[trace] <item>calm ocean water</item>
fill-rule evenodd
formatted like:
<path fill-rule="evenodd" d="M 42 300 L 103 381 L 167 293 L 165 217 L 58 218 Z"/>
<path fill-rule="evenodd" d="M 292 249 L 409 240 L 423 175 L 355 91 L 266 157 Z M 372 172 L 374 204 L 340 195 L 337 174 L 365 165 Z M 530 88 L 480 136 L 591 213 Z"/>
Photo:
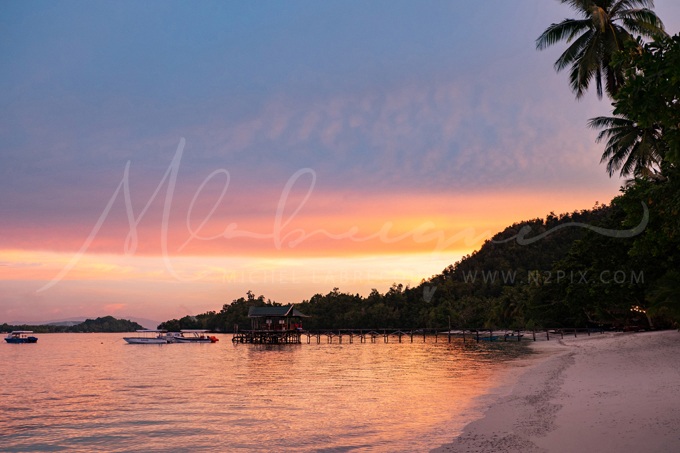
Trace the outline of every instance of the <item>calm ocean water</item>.
<path fill-rule="evenodd" d="M 378 451 L 425 451 L 451 441 L 466 423 L 480 414 L 480 399 L 496 383 L 498 373 L 525 350 L 513 343 L 447 343 L 445 337 L 434 344 L 434 339 L 384 343 L 332 343 L 273 346 L 232 344 L 230 335 L 223 335 L 217 344 L 128 345 L 122 340 L 123 334 L 41 334 L 37 344 L 0 345 L 3 381 L 0 390 L 0 451 L 303 451 L 313 452 Z"/>

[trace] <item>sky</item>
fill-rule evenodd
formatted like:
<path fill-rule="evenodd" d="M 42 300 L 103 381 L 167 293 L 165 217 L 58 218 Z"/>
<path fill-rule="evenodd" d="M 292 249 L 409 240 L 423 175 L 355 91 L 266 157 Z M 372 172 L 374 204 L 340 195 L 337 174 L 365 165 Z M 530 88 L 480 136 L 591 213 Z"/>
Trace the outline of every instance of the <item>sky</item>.
<path fill-rule="evenodd" d="M 611 113 L 609 103 L 591 92 L 578 102 L 569 88 L 566 73 L 554 73 L 553 64 L 565 44 L 538 52 L 534 40 L 552 23 L 574 16 L 568 6 L 549 0 L 423 1 L 238 1 L 1 1 L 0 9 L 0 323 L 102 316 L 141 317 L 159 321 L 218 309 L 249 291 L 281 303 L 295 303 L 334 289 L 366 295 L 374 288 L 383 293 L 394 283 L 414 286 L 479 248 L 491 236 L 514 222 L 592 207 L 616 197 L 623 180 L 609 177 L 599 160 L 603 149 L 585 123 L 590 118 Z M 680 2 L 657 0 L 655 9 L 672 35 L 680 31 Z"/>

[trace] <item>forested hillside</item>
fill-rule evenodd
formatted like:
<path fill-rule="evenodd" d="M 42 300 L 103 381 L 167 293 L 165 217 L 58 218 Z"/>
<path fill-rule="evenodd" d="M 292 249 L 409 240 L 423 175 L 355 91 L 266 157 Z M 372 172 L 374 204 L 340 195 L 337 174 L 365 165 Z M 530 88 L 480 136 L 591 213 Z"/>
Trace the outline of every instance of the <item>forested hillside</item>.
<path fill-rule="evenodd" d="M 632 307 L 646 307 L 646 294 L 665 273 L 654 260 L 641 260 L 633 256 L 633 246 L 654 236 L 658 215 L 652 215 L 645 231 L 632 238 L 609 237 L 595 227 L 625 233 L 643 221 L 644 210 L 641 204 L 631 203 L 631 195 L 617 197 L 611 206 L 597 206 L 592 209 L 561 215 L 550 214 L 544 219 L 535 219 L 514 224 L 496 235 L 475 252 L 413 288 L 396 283 L 384 293 L 374 290 L 367 296 L 342 292 L 339 287 L 296 303 L 296 308 L 311 317 L 303 321 L 307 329 L 374 328 L 423 328 L 473 327 L 520 328 L 599 325 L 610 327 L 621 327 L 632 324 L 647 326 L 647 317 Z M 249 307 L 281 304 L 250 293 L 223 306 L 222 310 L 165 322 L 158 327 L 173 330 L 184 328 L 205 328 L 230 332 L 237 324 L 242 330 L 250 325 L 247 315 Z M 657 326 L 668 326 L 674 321 L 669 308 L 655 307 L 651 303 Z M 632 211 L 629 220 L 625 209 Z"/>

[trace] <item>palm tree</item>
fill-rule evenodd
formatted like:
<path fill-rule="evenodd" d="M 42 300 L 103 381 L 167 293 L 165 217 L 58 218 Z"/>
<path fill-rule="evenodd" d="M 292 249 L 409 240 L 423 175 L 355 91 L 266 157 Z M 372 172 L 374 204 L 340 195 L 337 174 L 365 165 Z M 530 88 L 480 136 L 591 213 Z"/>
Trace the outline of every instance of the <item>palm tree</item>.
<path fill-rule="evenodd" d="M 620 170 L 620 177 L 629 176 L 649 178 L 658 176 L 660 166 L 665 153 L 661 130 L 655 127 L 643 128 L 628 118 L 622 115 L 611 117 L 597 117 L 590 120 L 587 126 L 597 129 L 602 129 L 597 138 L 597 142 L 608 139 L 601 159 L 601 163 L 607 162 L 607 170 L 610 177 L 616 172 Z"/>
<path fill-rule="evenodd" d="M 612 96 L 616 93 L 623 80 L 622 70 L 611 66 L 612 57 L 617 51 L 622 50 L 627 42 L 635 42 L 634 33 L 649 39 L 666 35 L 662 22 L 650 8 L 654 7 L 653 0 L 559 0 L 563 3 L 567 3 L 581 15 L 582 19 L 566 19 L 559 23 L 550 25 L 536 40 L 537 49 L 542 50 L 563 40 L 571 44 L 553 65 L 558 72 L 570 65 L 570 84 L 578 99 L 582 97 L 594 76 L 598 97 L 602 99 L 604 78 L 607 93 Z"/>

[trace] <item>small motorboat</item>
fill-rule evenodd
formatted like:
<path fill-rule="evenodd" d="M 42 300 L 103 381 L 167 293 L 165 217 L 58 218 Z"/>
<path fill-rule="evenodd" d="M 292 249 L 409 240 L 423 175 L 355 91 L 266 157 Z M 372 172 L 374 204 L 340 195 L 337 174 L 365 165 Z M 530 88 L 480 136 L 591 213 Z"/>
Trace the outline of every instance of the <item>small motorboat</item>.
<path fill-rule="evenodd" d="M 169 339 L 165 336 L 166 330 L 148 330 L 138 330 L 135 332 L 142 334 L 142 335 L 134 337 L 125 337 L 123 338 L 127 343 L 132 344 L 167 344 Z"/>
<path fill-rule="evenodd" d="M 176 335 L 172 337 L 172 342 L 177 343 L 214 343 L 220 340 L 216 336 L 206 335 L 210 332 L 208 330 L 188 329 L 184 329 L 179 333 L 182 335 Z"/>
<path fill-rule="evenodd" d="M 513 341 L 517 342 L 522 340 L 524 334 L 513 332 L 509 332 L 511 333 L 507 333 L 503 336 L 504 341 Z"/>
<path fill-rule="evenodd" d="M 37 343 L 38 339 L 37 337 L 30 335 L 34 331 L 12 331 L 6 336 L 5 341 L 8 343 Z"/>

